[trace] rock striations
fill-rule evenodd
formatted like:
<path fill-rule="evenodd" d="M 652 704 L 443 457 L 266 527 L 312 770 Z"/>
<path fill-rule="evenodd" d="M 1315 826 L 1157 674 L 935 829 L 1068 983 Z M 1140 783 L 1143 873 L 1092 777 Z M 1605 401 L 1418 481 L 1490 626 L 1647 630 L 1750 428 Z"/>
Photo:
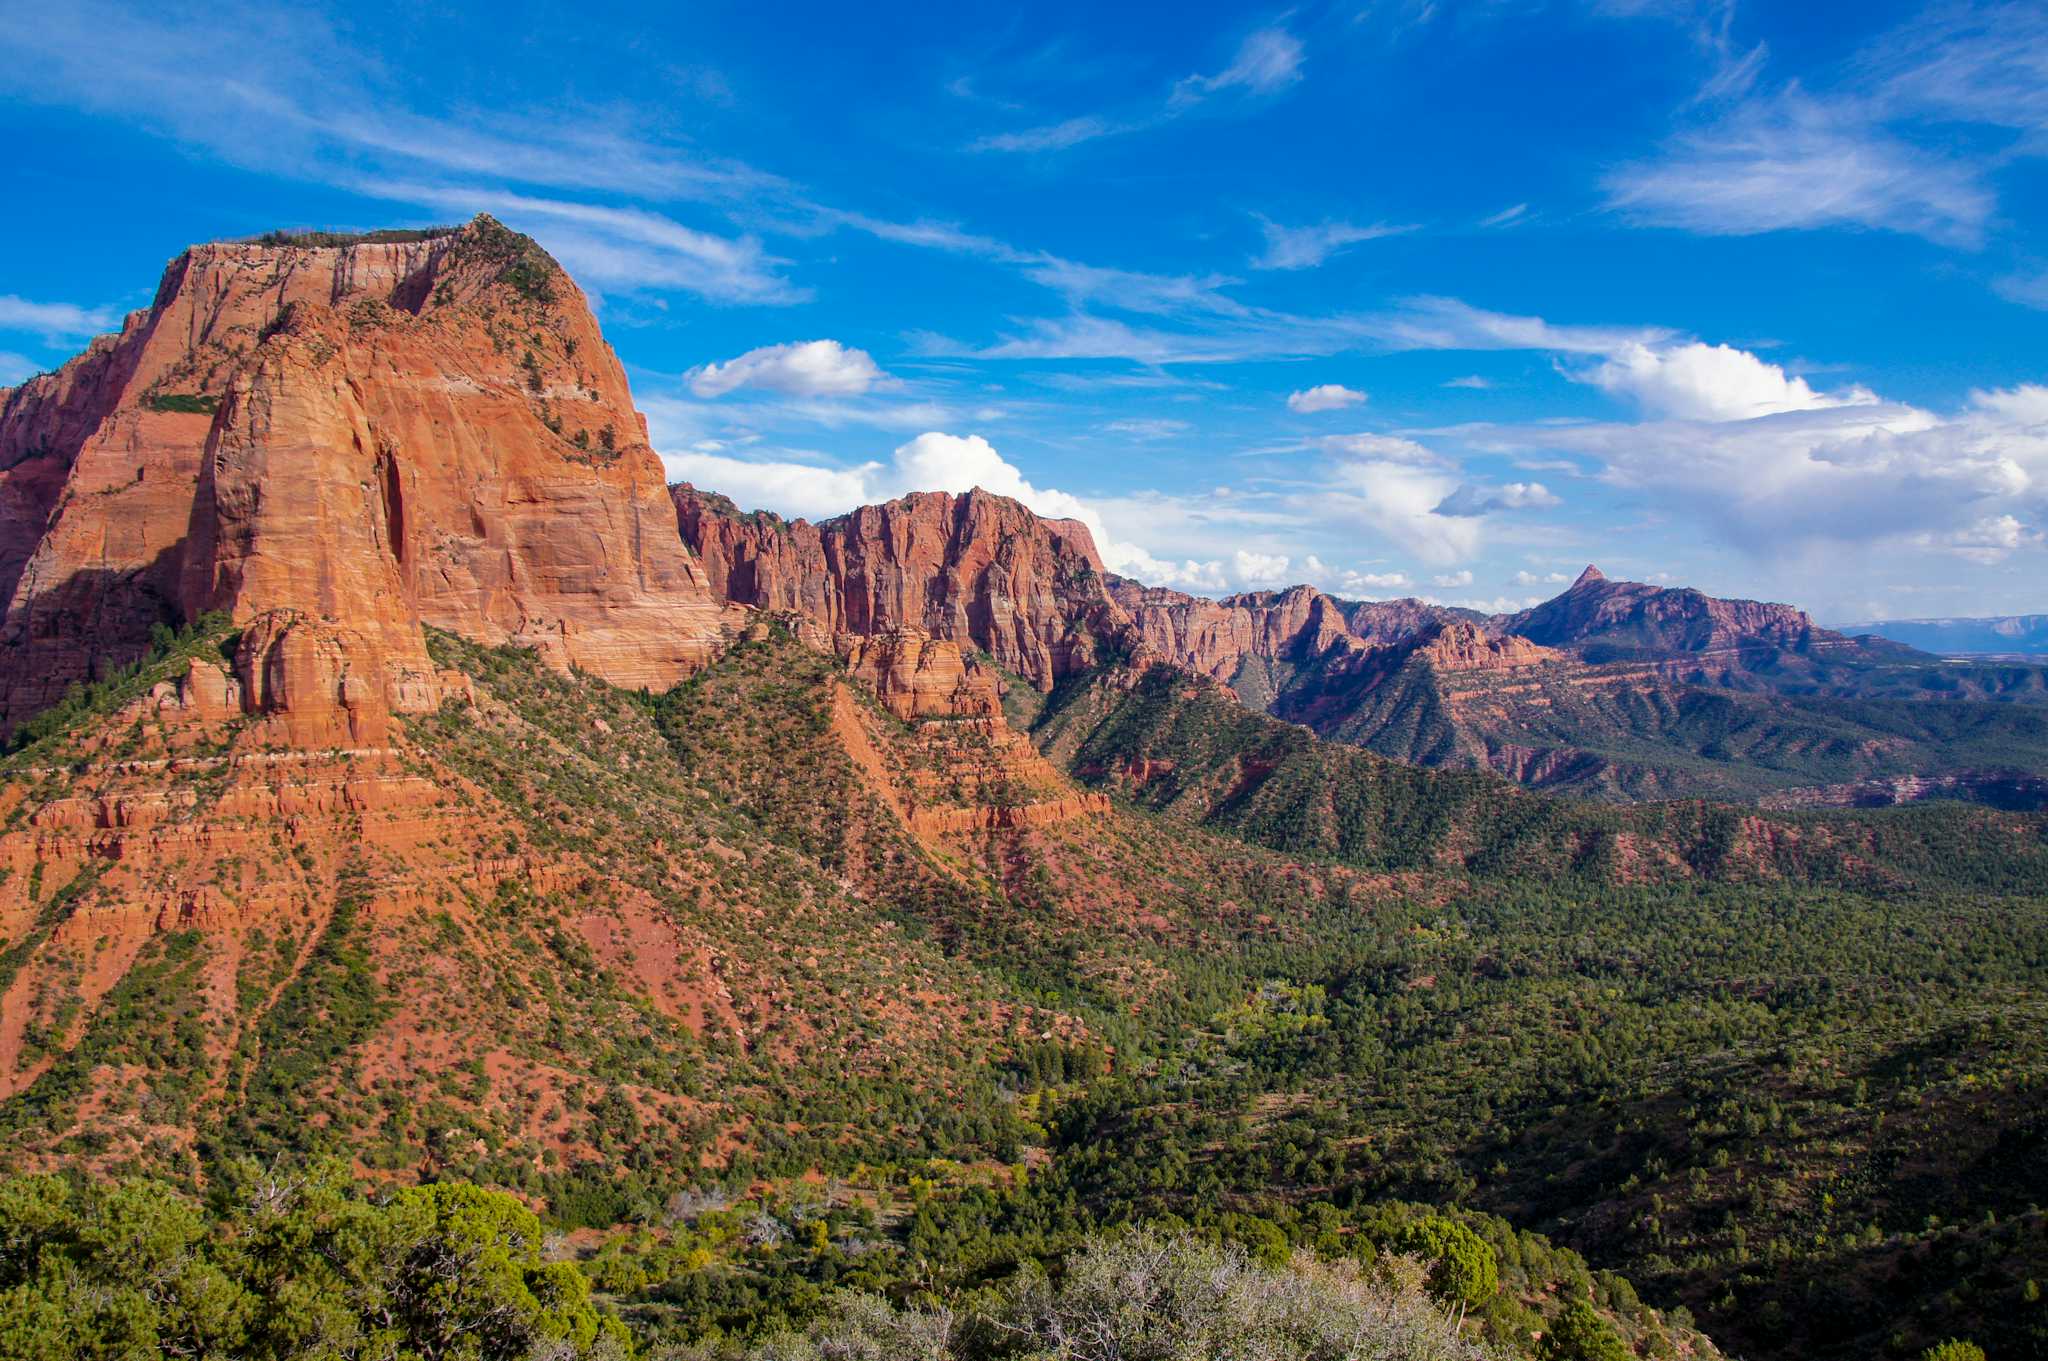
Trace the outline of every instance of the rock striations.
<path fill-rule="evenodd" d="M 676 519 L 687 546 L 702 560 L 710 587 L 723 599 L 769 611 L 795 613 L 828 635 L 872 636 L 908 629 L 984 651 L 1000 666 L 1047 691 L 1056 681 L 1089 668 L 1126 621 L 1107 593 L 1107 577 L 1086 528 L 1075 521 L 1043 519 L 1013 500 L 981 491 L 916 493 L 813 525 L 758 512 L 742 515 L 729 499 L 684 484 L 672 488 Z"/>
<path fill-rule="evenodd" d="M 622 373 L 573 282 L 532 242 L 483 216 L 457 230 L 318 246 L 284 239 L 193 247 L 170 264 L 153 304 L 63 368 L 0 396 L 0 583 L 5 599 L 0 725 L 12 727 L 75 683 L 127 662 L 145 650 L 152 628 L 223 610 L 247 628 L 236 663 L 239 700 L 257 712 L 292 712 L 296 738 L 369 736 L 377 712 L 431 709 L 442 693 L 421 641 L 423 622 L 488 642 L 528 643 L 559 668 L 577 667 L 626 685 L 667 685 L 702 663 L 720 642 L 723 610 L 675 533 L 661 473 Z"/>

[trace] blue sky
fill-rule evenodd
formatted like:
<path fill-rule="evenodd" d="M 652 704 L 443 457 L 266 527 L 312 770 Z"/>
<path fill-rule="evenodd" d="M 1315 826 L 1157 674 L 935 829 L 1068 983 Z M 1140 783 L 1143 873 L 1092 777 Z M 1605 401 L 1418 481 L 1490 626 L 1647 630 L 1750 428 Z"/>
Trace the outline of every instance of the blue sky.
<path fill-rule="evenodd" d="M 1641 0 L 1252 6 L 374 5 L 329 8 L 0 3 L 0 110 L 12 210 L 0 217 L 0 383 L 55 364 L 149 298 L 162 263 L 188 242 L 291 226 L 424 225 L 488 210 L 541 239 L 592 294 L 672 472 L 754 504 L 814 517 L 921 486 L 984 485 L 1090 521 L 1112 566 L 1147 580 L 1215 593 L 1305 580 L 1349 596 L 1416 595 L 1501 609 L 1552 594 L 1580 568 L 1804 603 L 1826 619 L 2048 610 L 2048 5 Z"/>

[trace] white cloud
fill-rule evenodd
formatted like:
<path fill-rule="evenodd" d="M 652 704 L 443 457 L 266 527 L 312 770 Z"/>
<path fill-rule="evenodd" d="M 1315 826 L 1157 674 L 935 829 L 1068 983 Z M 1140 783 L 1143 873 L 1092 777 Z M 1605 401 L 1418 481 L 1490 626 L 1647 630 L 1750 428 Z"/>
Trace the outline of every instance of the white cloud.
<path fill-rule="evenodd" d="M 743 507 L 770 509 L 789 516 L 816 519 L 826 518 L 873 501 L 889 499 L 880 489 L 887 469 L 876 461 L 844 469 L 783 461 L 757 461 L 692 450 L 661 455 L 670 477 L 731 496 Z"/>
<path fill-rule="evenodd" d="M 731 238 L 692 229 L 652 210 L 613 207 L 490 189 L 364 179 L 349 186 L 365 195 L 465 214 L 489 212 L 536 236 L 578 281 L 631 290 L 677 288 L 716 302 L 785 305 L 806 301 L 809 293 L 789 283 L 777 270 L 786 262 L 769 255 L 753 237 Z"/>
<path fill-rule="evenodd" d="M 1353 459 L 1379 460 L 1423 466 L 1442 466 L 1445 462 L 1441 455 L 1413 440 L 1404 437 L 1375 434 L 1353 434 L 1320 437 L 1315 443 L 1327 453 Z"/>
<path fill-rule="evenodd" d="M 1448 472 L 1410 462 L 1351 457 L 1337 460 L 1331 468 L 1326 486 L 1304 500 L 1303 510 L 1319 516 L 1347 520 L 1378 535 L 1410 555 L 1430 564 L 1447 564 L 1472 557 L 1479 547 L 1481 519 L 1441 515 L 1436 508 L 1457 489 L 1457 478 Z"/>
<path fill-rule="evenodd" d="M 1985 517 L 1969 525 L 1940 533 L 1916 536 L 1916 542 L 1923 546 L 1981 564 L 1992 564 L 2003 560 L 2030 540 L 2041 537 L 2009 513 Z"/>
<path fill-rule="evenodd" d="M 1437 514 L 1464 517 L 1476 517 L 1499 511 L 1547 508 L 1561 504 L 1560 499 L 1538 482 L 1516 482 L 1493 487 L 1462 484 L 1435 509 Z"/>
<path fill-rule="evenodd" d="M 865 350 L 845 347 L 835 340 L 822 340 L 758 347 L 730 361 L 699 366 L 686 375 L 693 391 L 700 397 L 718 397 L 745 385 L 802 397 L 841 397 L 861 395 L 889 379 Z"/>
<path fill-rule="evenodd" d="M 1060 151 L 1100 139 L 1141 132 L 1170 123 L 1217 94 L 1235 91 L 1259 96 L 1274 93 L 1297 81 L 1304 54 L 1302 44 L 1283 28 L 1267 28 L 1252 33 L 1241 44 L 1230 66 L 1212 75 L 1192 75 L 1176 83 L 1162 106 L 1121 117 L 1087 114 L 1014 131 L 984 135 L 968 143 L 969 151 L 1027 154 Z"/>
<path fill-rule="evenodd" d="M 1190 76 L 1175 87 L 1174 103 L 1183 104 L 1210 94 L 1239 89 L 1262 95 L 1276 92 L 1298 81 L 1305 55 L 1303 44 L 1284 28 L 1274 27 L 1254 31 L 1242 41 L 1231 64 L 1222 71 L 1208 76 Z"/>
<path fill-rule="evenodd" d="M 969 150 L 1026 153 L 1061 150 L 1103 137 L 1131 129 L 1098 116 L 1089 115 L 1071 118 L 1058 123 L 981 137 L 969 144 Z"/>
<path fill-rule="evenodd" d="M 846 469 L 786 461 L 740 459 L 693 449 L 661 455 L 671 477 L 726 494 L 746 508 L 767 508 L 788 515 L 819 519 L 916 491 L 965 492 L 976 487 L 1017 500 L 1044 517 L 1079 520 L 1088 529 L 1107 568 L 1149 582 L 1218 590 L 1227 584 L 1219 564 L 1191 561 L 1178 564 L 1159 560 L 1140 547 L 1113 537 L 1096 507 L 1063 491 L 1035 486 L 983 437 L 926 431 L 897 448 L 889 462 L 871 461 Z"/>
<path fill-rule="evenodd" d="M 1292 584 L 1289 575 L 1291 561 L 1288 556 L 1248 552 L 1239 548 L 1232 555 L 1235 581 L 1251 587 L 1269 588 Z"/>
<path fill-rule="evenodd" d="M 1901 403 L 1870 401 L 1787 410 L 1741 419 L 1652 419 L 1637 423 L 1468 428 L 1475 445 L 1494 448 L 1554 449 L 1596 459 L 1602 480 L 1639 494 L 1677 519 L 1708 526 L 1726 542 L 1761 556 L 1779 557 L 1828 544 L 1899 544 L 1990 561 L 2027 547 L 2048 513 L 2048 387 L 2030 386 L 1974 393 L 1963 408 L 1947 416 Z"/>
<path fill-rule="evenodd" d="M 12 387 L 41 371 L 41 367 L 26 357 L 13 352 L 0 352 L 0 387 Z"/>
<path fill-rule="evenodd" d="M 91 335 L 112 329 L 119 323 L 120 313 L 112 307 L 86 307 L 70 303 L 35 302 L 11 295 L 0 295 L 0 330 L 32 333 L 52 342 Z"/>
<path fill-rule="evenodd" d="M 1454 573 L 1433 576 L 1431 580 L 1434 585 L 1441 588 L 1459 588 L 1469 586 L 1473 583 L 1474 575 L 1471 570 L 1461 570 Z"/>
<path fill-rule="evenodd" d="M 1441 385 L 1446 388 L 1480 390 L 1488 390 L 1494 386 L 1492 381 L 1480 375 L 1465 375 L 1447 380 Z"/>
<path fill-rule="evenodd" d="M 1516 224 L 1525 219 L 1529 212 L 1529 205 L 1525 203 L 1518 203 L 1481 219 L 1478 225 L 1484 228 L 1500 228 Z"/>
<path fill-rule="evenodd" d="M 1253 268 L 1267 270 L 1295 270 L 1317 267 L 1348 245 L 1413 231 L 1414 227 L 1383 224 L 1361 226 L 1347 222 L 1329 221 L 1310 226 L 1288 227 L 1261 217 L 1266 250 L 1251 262 Z"/>
<path fill-rule="evenodd" d="M 1512 584 L 1523 586 L 1566 584 L 1573 579 L 1569 574 L 1561 572 L 1552 572 L 1539 574 L 1520 569 L 1511 579 Z"/>
<path fill-rule="evenodd" d="M 1338 384 L 1323 384 L 1291 393 L 1286 400 L 1287 409 L 1298 414 L 1311 414 L 1341 409 L 1364 403 L 1367 399 L 1366 393 Z"/>
<path fill-rule="evenodd" d="M 2048 310 L 2048 270 L 2026 274 L 2014 274 L 2003 276 L 1994 281 L 1993 288 L 2002 297 L 2009 301 L 2032 308 Z"/>
<path fill-rule="evenodd" d="M 1976 166 L 1902 140 L 1875 120 L 1876 110 L 1855 100 L 1817 98 L 1793 86 L 1772 97 L 1749 100 L 1719 121 L 1675 136 L 1657 159 L 1620 168 L 1605 181 L 1609 206 L 1644 224 L 1676 227 L 1707 234 L 1744 234 L 1835 226 L 1858 226 L 1904 232 L 1955 245 L 1976 246 L 1995 203 Z"/>
<path fill-rule="evenodd" d="M 1804 379 L 1787 375 L 1780 366 L 1765 362 L 1752 353 L 1728 346 L 1691 343 L 1655 347 L 1639 343 L 1627 345 L 1590 371 L 1572 375 L 1616 395 L 1628 396 L 1653 415 L 1683 420 L 1726 421 L 1779 413 L 1877 401 L 1867 389 L 1853 388 L 1841 394 L 1816 393 Z"/>
<path fill-rule="evenodd" d="M 1122 435 L 1138 440 L 1149 441 L 1171 438 L 1191 429 L 1190 422 L 1168 418 L 1128 418 L 1108 422 L 1102 428 L 1105 432 Z"/>

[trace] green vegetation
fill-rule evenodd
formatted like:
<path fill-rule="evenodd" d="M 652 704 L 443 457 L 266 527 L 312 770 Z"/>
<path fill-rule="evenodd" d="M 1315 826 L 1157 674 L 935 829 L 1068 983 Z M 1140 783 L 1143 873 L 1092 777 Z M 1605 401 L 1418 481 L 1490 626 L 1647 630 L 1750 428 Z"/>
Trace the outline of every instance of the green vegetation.
<path fill-rule="evenodd" d="M 35 758 L 35 753 L 108 716 L 158 683 L 173 678 L 193 658 L 219 659 L 232 652 L 234 637 L 228 615 L 210 612 L 178 629 L 162 623 L 154 626 L 144 655 L 96 680 L 74 684 L 60 701 L 41 711 L 16 728 L 6 742 L 7 757 L 0 761 L 0 774 Z"/>
<path fill-rule="evenodd" d="M 1137 1348 L 1157 1316 L 1188 1318 L 1191 1354 L 1331 1355 L 1305 1320 L 1396 1300 L 1424 1330 L 1412 1356 L 1474 1348 L 1570 1361 L 1709 1355 L 1691 1320 L 1739 1355 L 1907 1360 L 1959 1336 L 1999 1361 L 2048 1349 L 2048 1161 L 2048 905 L 2044 822 L 1968 808 L 1788 818 L 1686 804 L 1630 810 L 1544 800 L 1484 774 L 1422 771 L 1336 748 L 1186 684 L 1062 690 L 1039 729 L 1052 753 L 1145 810 L 1030 830 L 914 838 L 887 799 L 894 787 L 965 798 L 948 752 L 975 758 L 970 733 L 898 723 L 827 657 L 772 628 L 665 695 L 634 694 L 547 670 L 532 653 L 430 634 L 433 661 L 471 676 L 475 696 L 407 721 L 405 760 L 484 813 L 484 841 L 342 855 L 316 912 L 242 940 L 232 1029 L 194 1032 L 211 987 L 196 936 L 163 936 L 84 1024 L 68 1019 L 63 969 L 42 969 L 39 1042 L 61 1058 L 9 1105 L 0 1138 L 16 1164 L 151 1173 L 207 1207 L 171 1259 L 219 1268 L 230 1301 L 249 1230 L 248 1156 L 288 1181 L 342 1152 L 388 1189 L 369 1195 L 327 1182 L 335 1224 L 392 1210 L 401 1181 L 503 1187 L 573 1237 L 538 1269 L 571 1265 L 649 1355 L 1010 1357 L 1104 1302 L 1089 1274 L 1133 1251 L 1153 1262 L 1158 1310 L 1122 1317 Z M 34 926 L 5 956 L 46 962 L 58 926 L 95 888 L 33 886 Z M 73 1234 L 50 1270 L 98 1301 L 116 1276 Z M 1206 1316 L 1184 1287 L 1222 1279 L 1240 1303 Z M 291 1354 L 252 1330 L 215 1346 L 221 1355 Z M 519 868 L 480 888 L 468 871 L 490 857 Z M 79 1127 L 76 1113 L 113 1091 L 112 1118 Z M 384 882 L 444 884 L 393 901 Z M 18 1232 L 0 1207 L 0 1267 Z M 547 1310 L 522 1247 L 517 1275 Z M 406 879 L 441 856 L 459 873 Z"/>
<path fill-rule="evenodd" d="M 211 1215 L 162 1184 L 131 1179 L 110 1185 L 43 1176 L 0 1180 L 0 1355 L 10 1361 L 80 1361 L 105 1357 L 390 1358 L 399 1361 L 625 1357 L 631 1345 L 620 1323 L 593 1303 L 588 1279 L 571 1264 L 544 1261 L 542 1224 L 512 1196 L 463 1185 L 421 1185 L 369 1200 L 332 1165 L 281 1176 L 248 1164 L 231 1169 L 214 1191 Z"/>
<path fill-rule="evenodd" d="M 219 399 L 218 394 L 204 393 L 159 393 L 150 394 L 145 403 L 154 411 L 194 414 L 212 414 L 217 410 Z"/>
<path fill-rule="evenodd" d="M 417 229 L 383 229 L 364 232 L 339 232 L 313 229 L 275 230 L 247 239 L 249 244 L 268 247 L 330 248 L 372 244 L 400 244 L 437 239 L 457 234 L 462 228 L 458 226 L 439 226 Z"/>
<path fill-rule="evenodd" d="M 479 215 L 463 232 L 457 249 L 463 256 L 475 258 L 497 267 L 497 280 L 531 303 L 544 306 L 556 301 L 559 269 L 543 248 L 529 236 L 513 231 L 488 215 Z"/>

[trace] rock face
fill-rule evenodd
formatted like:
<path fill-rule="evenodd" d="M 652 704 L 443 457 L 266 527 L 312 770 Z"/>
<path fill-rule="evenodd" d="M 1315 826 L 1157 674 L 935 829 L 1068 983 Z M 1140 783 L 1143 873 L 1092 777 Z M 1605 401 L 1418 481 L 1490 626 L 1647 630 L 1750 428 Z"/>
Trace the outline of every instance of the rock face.
<path fill-rule="evenodd" d="M 1250 659 L 1274 661 L 1407 640 L 1455 613 L 1414 601 L 1346 604 L 1305 586 L 1211 600 L 1106 574 L 1085 526 L 1041 518 L 1019 503 L 984 491 L 915 494 L 814 525 L 761 512 L 743 513 L 728 498 L 681 484 L 671 489 L 683 539 L 700 560 L 712 593 L 725 601 L 801 616 L 827 635 L 875 636 L 908 628 L 978 648 L 1040 688 L 1090 668 L 1109 651 L 1143 650 L 1185 668 L 1230 682 Z"/>
<path fill-rule="evenodd" d="M 1001 666 L 1043 689 L 1094 664 L 1104 643 L 1127 622 L 1108 595 L 1105 572 L 1086 528 L 1076 522 L 1043 519 L 1013 500 L 982 491 L 917 493 L 814 525 L 759 513 L 742 515 L 728 499 L 681 484 L 671 489 L 682 538 L 704 564 L 706 580 L 721 599 L 766 610 L 795 612 L 830 635 L 874 636 L 908 629 L 984 650 Z"/>
<path fill-rule="evenodd" d="M 1799 650 L 1850 640 L 1816 627 L 1806 613 L 1789 605 L 1714 598 L 1692 589 L 1673 589 L 1609 579 L 1591 564 L 1564 594 L 1502 621 L 1503 630 L 1551 647 L 1605 646 L 1653 655 L 1727 653 L 1747 646 Z"/>
<path fill-rule="evenodd" d="M 978 661 L 963 655 L 957 643 L 932 639 L 921 633 L 907 630 L 868 637 L 844 635 L 846 665 L 851 673 L 870 684 L 888 711 L 907 721 L 931 717 L 1001 719 L 1001 709 L 995 676 Z"/>
<path fill-rule="evenodd" d="M 1469 621 L 1453 620 L 1438 623 L 1412 641 L 1413 655 L 1426 661 L 1439 672 L 1504 672 L 1566 660 L 1562 653 L 1514 635 L 1493 636 Z"/>
<path fill-rule="evenodd" d="M 6 592 L 0 726 L 11 726 L 84 678 L 139 655 L 154 624 L 187 621 L 210 609 L 272 624 L 247 634 L 238 667 L 248 703 L 351 710 L 431 708 L 441 693 L 421 639 L 422 622 L 492 643 L 514 641 L 623 685 L 667 685 L 703 662 L 721 641 L 721 607 L 677 536 L 660 469 L 617 364 L 573 282 L 531 241 L 481 217 L 459 230 L 334 246 L 224 243 L 191 248 L 168 267 L 154 304 L 58 372 L 31 379 L 0 402 L 0 585 Z"/>

